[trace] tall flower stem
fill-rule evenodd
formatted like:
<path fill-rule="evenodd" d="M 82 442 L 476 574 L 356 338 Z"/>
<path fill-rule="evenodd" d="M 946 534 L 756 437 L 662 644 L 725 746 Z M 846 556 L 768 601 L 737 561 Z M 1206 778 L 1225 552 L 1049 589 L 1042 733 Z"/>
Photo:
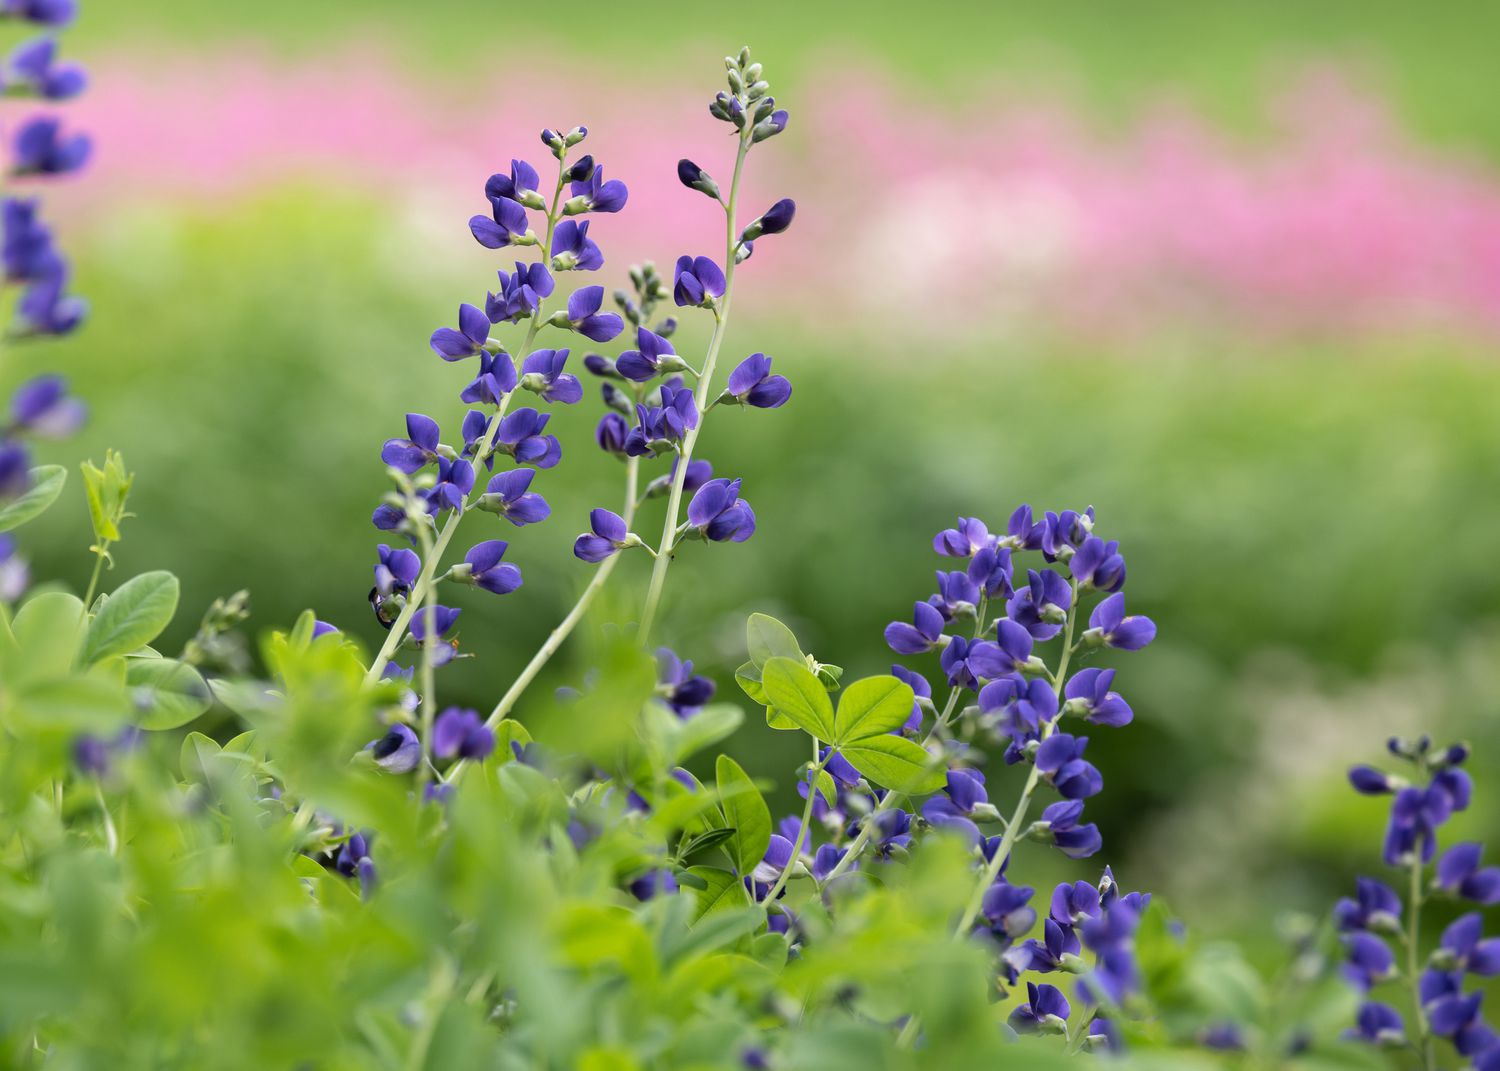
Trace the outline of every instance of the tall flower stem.
<path fill-rule="evenodd" d="M 697 425 L 685 434 L 670 489 L 661 538 L 656 549 L 657 553 L 643 607 L 639 631 L 640 643 L 648 644 L 658 610 L 667 572 L 674 555 L 674 545 L 684 484 L 696 442 L 706 420 L 707 398 L 713 378 L 717 360 L 729 319 L 736 265 L 737 225 L 736 221 L 738 198 L 744 162 L 751 144 L 751 124 L 747 123 L 741 134 L 728 200 L 725 204 L 726 230 L 725 289 L 722 301 L 715 312 L 715 323 L 700 376 L 696 384 L 695 401 L 699 416 Z"/>
<path fill-rule="evenodd" d="M 1410 991 L 1417 1034 L 1416 1045 L 1424 1071 L 1436 1071 L 1436 1057 L 1430 1026 L 1423 1004 L 1420 988 L 1420 963 L 1419 956 L 1421 911 L 1424 901 L 1423 883 L 1424 869 L 1420 845 L 1414 851 L 1409 867 L 1409 908 L 1405 943 L 1406 953 L 1406 978 Z M 1425 777 L 1427 770 L 1425 756 L 1420 762 L 1421 773 Z"/>
<path fill-rule="evenodd" d="M 462 518 L 470 511 L 466 502 L 465 507 L 452 513 L 439 534 L 405 606 L 393 624 L 366 675 L 366 684 L 378 680 L 405 635 L 417 607 L 421 605 L 435 583 L 436 570 Z M 503 396 L 481 439 L 473 461 L 476 471 L 493 452 L 500 424 L 514 396 L 513 391 Z M 550 261 L 553 242 L 565 180 L 566 160 L 559 160 L 559 173 L 551 204 L 547 213 L 546 235 L 542 247 L 541 262 L 545 264 Z M 539 301 L 537 309 L 533 312 L 519 355 L 523 360 L 529 352 L 543 321 L 542 316 L 545 301 Z"/>
<path fill-rule="evenodd" d="M 425 641 L 422 645 L 420 657 L 420 684 L 422 731 L 421 735 L 422 757 L 417 773 L 419 791 L 426 785 L 431 768 L 433 728 L 436 708 L 435 669 L 433 659 L 433 645 L 437 640 L 435 624 L 436 583 L 428 582 L 422 602 L 422 611 L 425 615 Z M 419 532 L 423 549 L 424 561 L 436 562 L 442 556 L 434 551 L 431 534 L 423 527 Z"/>

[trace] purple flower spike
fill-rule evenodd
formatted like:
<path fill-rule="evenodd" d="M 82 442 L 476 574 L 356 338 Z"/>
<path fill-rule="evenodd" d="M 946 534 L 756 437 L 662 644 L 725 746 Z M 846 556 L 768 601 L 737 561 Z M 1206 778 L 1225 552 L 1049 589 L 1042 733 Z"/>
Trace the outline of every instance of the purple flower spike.
<path fill-rule="evenodd" d="M 1101 642 L 1107 646 L 1124 650 L 1137 650 L 1149 644 L 1156 636 L 1156 626 L 1149 618 L 1142 616 L 1126 616 L 1124 596 L 1120 592 L 1111 595 L 1094 608 L 1089 621 L 1091 630 L 1096 630 Z"/>
<path fill-rule="evenodd" d="M 1132 709 L 1119 694 L 1110 690 L 1116 671 L 1112 669 L 1087 668 L 1073 675 L 1066 684 L 1064 694 L 1067 701 L 1067 712 L 1094 724 L 1117 727 L 1129 724 L 1133 717 Z"/>
<path fill-rule="evenodd" d="M 1048 984 L 1039 985 L 1028 982 L 1028 998 L 1026 1003 L 1017 1007 L 1011 1014 L 1009 1021 L 1012 1028 L 1021 1033 L 1033 1033 L 1037 1032 L 1062 1033 L 1067 1030 L 1067 1021 L 1071 1013 L 1069 1002 L 1059 989 Z"/>
<path fill-rule="evenodd" d="M 683 307 L 694 306 L 711 307 L 725 292 L 726 282 L 723 272 L 713 260 L 705 256 L 693 257 L 684 255 L 678 258 L 675 266 L 674 281 L 674 299 L 676 304 Z"/>
<path fill-rule="evenodd" d="M 575 542 L 574 555 L 585 562 L 596 563 L 631 545 L 627 526 L 623 518 L 612 512 L 601 508 L 592 510 L 590 516 L 591 534 L 580 535 Z"/>
<path fill-rule="evenodd" d="M 472 582 L 485 590 L 502 595 L 510 593 L 522 585 L 521 571 L 515 565 L 500 561 L 508 548 L 507 542 L 500 540 L 488 540 L 475 545 L 465 556 L 464 562 L 470 567 L 469 577 Z"/>
<path fill-rule="evenodd" d="M 688 523 L 710 541 L 744 542 L 754 533 L 756 522 L 755 515 L 749 504 L 739 499 L 740 479 L 730 480 L 721 478 L 708 481 L 695 494 L 688 507 Z"/>
<path fill-rule="evenodd" d="M 449 759 L 482 760 L 492 753 L 496 742 L 494 732 L 486 726 L 475 710 L 450 707 L 441 713 L 434 724 L 432 742 L 433 752 L 438 758 Z"/>
<path fill-rule="evenodd" d="M 558 224 L 554 234 L 552 261 L 553 268 L 560 271 L 573 270 L 590 271 L 597 270 L 603 266 L 604 258 L 598 245 L 588 237 L 589 221 L 565 220 Z"/>
<path fill-rule="evenodd" d="M 582 397 L 582 387 L 577 378 L 563 370 L 569 354 L 569 349 L 546 349 L 533 352 L 526 358 L 521 371 L 520 386 L 539 394 L 545 401 L 566 404 L 576 404 Z"/>
<path fill-rule="evenodd" d="M 1476 842 L 1463 842 L 1453 846 L 1439 858 L 1436 868 L 1436 885 L 1447 892 L 1486 906 L 1500 903 L 1500 867 L 1480 867 L 1484 847 Z"/>
<path fill-rule="evenodd" d="M 92 149 L 91 139 L 85 133 L 63 137 L 60 120 L 49 116 L 31 119 L 21 127 L 15 138 L 13 170 L 16 175 L 62 175 L 78 170 L 87 163 Z"/>
<path fill-rule="evenodd" d="M 490 318 L 485 312 L 470 304 L 461 304 L 458 316 L 458 328 L 441 328 L 433 332 L 429 346 L 446 361 L 456 361 L 484 352 L 489 336 Z"/>
<path fill-rule="evenodd" d="M 596 342 L 607 342 L 619 335 L 624 328 L 624 320 L 617 314 L 599 312 L 603 302 L 604 290 L 602 286 L 590 286 L 576 291 L 570 296 L 566 313 L 553 318 L 557 326 L 566 326 Z"/>
<path fill-rule="evenodd" d="M 478 508 L 500 515 L 517 527 L 540 522 L 550 516 L 550 507 L 541 495 L 528 490 L 535 476 L 535 469 L 516 469 L 498 474 L 491 478 L 484 494 L 477 503 Z"/>
<path fill-rule="evenodd" d="M 491 323 L 516 322 L 535 313 L 543 300 L 553 292 L 555 285 L 551 275 L 541 263 L 516 262 L 516 271 L 511 275 L 501 270 L 497 272 L 501 292 L 489 294 L 486 303 L 486 314 Z"/>
<path fill-rule="evenodd" d="M 86 419 L 87 409 L 81 401 L 68 395 L 66 379 L 57 375 L 42 375 L 23 384 L 13 396 L 11 410 L 13 430 L 50 438 L 64 438 L 79 429 Z"/>
<path fill-rule="evenodd" d="M 407 439 L 394 438 L 386 441 L 381 450 L 381 460 L 387 465 L 409 475 L 413 474 L 439 459 L 438 451 L 440 434 L 439 425 L 428 416 L 410 412 L 406 416 Z"/>
<path fill-rule="evenodd" d="M 916 602 L 914 608 L 913 623 L 893 622 L 886 627 L 883 635 L 891 649 L 900 654 L 917 654 L 929 651 L 940 645 L 946 623 L 938 610 L 928 602 Z"/>
<path fill-rule="evenodd" d="M 772 359 L 761 353 L 756 353 L 747 358 L 732 371 L 722 400 L 732 400 L 740 404 L 763 408 L 778 408 L 790 398 L 792 390 L 790 382 L 783 376 L 770 374 Z"/>
<path fill-rule="evenodd" d="M 422 746 L 415 732 L 404 723 L 395 723 L 383 737 L 366 745 L 378 765 L 391 773 L 407 773 L 419 766 L 422 756 Z"/>
<path fill-rule="evenodd" d="M 663 371 L 673 372 L 681 370 L 681 361 L 663 362 L 664 357 L 675 357 L 675 350 L 670 342 L 641 325 L 637 330 L 637 349 L 622 352 L 616 362 L 616 370 L 627 379 L 637 382 L 646 382 Z"/>
<path fill-rule="evenodd" d="M 531 233 L 525 209 L 518 201 L 502 196 L 491 198 L 491 216 L 475 215 L 469 220 L 469 228 L 476 241 L 485 248 L 494 249 L 503 248 L 526 238 Z"/>
<path fill-rule="evenodd" d="M 1081 758 L 1089 740 L 1085 737 L 1077 737 L 1064 733 L 1054 733 L 1041 743 L 1035 757 L 1036 767 L 1064 799 L 1084 799 L 1099 793 L 1103 787 L 1102 776 L 1096 767 Z"/>
<path fill-rule="evenodd" d="M 501 422 L 496 435 L 496 448 L 511 455 L 518 463 L 531 464 L 542 469 L 554 467 L 561 458 L 560 445 L 555 436 L 543 433 L 550 416 L 529 408 L 523 408 L 508 415 Z"/>

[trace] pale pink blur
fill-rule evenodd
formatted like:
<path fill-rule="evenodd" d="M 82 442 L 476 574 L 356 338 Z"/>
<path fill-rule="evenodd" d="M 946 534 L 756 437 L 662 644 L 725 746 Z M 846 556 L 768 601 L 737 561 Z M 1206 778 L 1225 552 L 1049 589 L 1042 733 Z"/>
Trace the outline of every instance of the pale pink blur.
<path fill-rule="evenodd" d="M 743 199 L 748 215 L 791 193 L 800 206 L 793 232 L 761 243 L 745 282 L 774 289 L 790 314 L 831 318 L 841 330 L 872 333 L 893 322 L 977 336 L 1037 332 L 1113 341 L 1182 331 L 1220 333 L 1225 337 L 1433 331 L 1488 339 L 1500 334 L 1500 176 L 1457 155 L 1425 147 L 1399 130 L 1377 93 L 1322 71 L 1290 85 L 1266 105 L 1270 135 L 1253 141 L 1227 135 L 1182 107 L 1162 107 L 1126 130 L 1104 133 L 1076 108 L 1042 94 L 1028 100 L 1013 91 L 971 95 L 960 109 L 907 104 L 897 82 L 873 80 L 866 69 L 835 72 L 796 93 L 789 132 L 758 156 Z M 96 89 L 73 113 L 101 136 L 97 170 L 77 206 L 104 214 L 187 200 L 222 213 L 269 184 L 306 179 L 371 198 L 388 209 L 371 226 L 403 228 L 426 243 L 442 233 L 440 256 L 494 260 L 466 238 L 464 220 L 482 209 L 485 176 L 522 154 L 546 171 L 538 127 L 583 122 L 593 130 L 587 147 L 632 189 L 627 211 L 597 223 L 595 234 L 615 261 L 721 251 L 723 237 L 709 205 L 676 183 L 675 161 L 687 155 L 727 181 L 732 143 L 707 115 L 701 80 L 673 73 L 626 96 L 604 86 L 551 79 L 542 91 L 525 72 L 477 73 L 458 84 L 405 75 L 380 53 L 355 50 L 298 66 L 246 51 L 172 58 L 119 55 L 96 64 Z"/>

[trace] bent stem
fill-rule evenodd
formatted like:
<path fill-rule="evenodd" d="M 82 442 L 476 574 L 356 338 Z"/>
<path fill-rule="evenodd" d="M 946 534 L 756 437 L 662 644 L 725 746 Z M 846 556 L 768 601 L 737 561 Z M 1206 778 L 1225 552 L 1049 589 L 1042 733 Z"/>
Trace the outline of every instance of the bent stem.
<path fill-rule="evenodd" d="M 745 159 L 750 146 L 750 124 L 741 134 L 728 200 L 725 205 L 726 227 L 725 290 L 721 304 L 716 311 L 714 328 L 706 354 L 702 372 L 696 383 L 695 402 L 699 417 L 696 425 L 685 434 L 670 489 L 663 529 L 642 612 L 639 633 L 641 645 L 648 644 L 659 606 L 667 572 L 675 552 L 674 541 L 687 469 L 706 418 L 707 397 L 729 317 L 733 291 L 737 239 L 736 218 L 739 190 Z"/>

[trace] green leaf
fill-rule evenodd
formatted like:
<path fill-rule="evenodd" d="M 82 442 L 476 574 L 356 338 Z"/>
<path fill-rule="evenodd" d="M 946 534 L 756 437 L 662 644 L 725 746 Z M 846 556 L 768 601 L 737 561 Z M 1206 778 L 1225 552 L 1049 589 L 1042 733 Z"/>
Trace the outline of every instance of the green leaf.
<path fill-rule="evenodd" d="M 133 578 L 122 585 L 110 596 L 89 627 L 82 656 L 86 663 L 96 662 L 111 655 L 128 653 L 152 642 L 170 622 L 176 610 L 179 596 L 179 585 L 176 577 L 166 571 L 152 571 Z"/>
<path fill-rule="evenodd" d="M 143 730 L 160 730 L 173 729 L 193 721 L 210 708 L 211 696 L 207 683 L 196 669 L 175 659 L 141 658 L 129 660 L 125 681 L 133 689 L 139 716 L 138 724 Z"/>
<path fill-rule="evenodd" d="M 685 721 L 677 721 L 678 731 L 673 744 L 674 757 L 671 761 L 673 765 L 681 765 L 685 759 L 719 742 L 733 734 L 743 722 L 743 711 L 734 704 L 718 703 L 705 706 L 693 717 Z"/>
<path fill-rule="evenodd" d="M 688 873 L 703 882 L 704 888 L 695 890 L 694 894 L 697 900 L 696 920 L 714 912 L 733 908 L 744 903 L 744 890 L 735 874 L 722 868 L 695 866 L 688 869 Z"/>
<path fill-rule="evenodd" d="M 221 753 L 220 745 L 211 738 L 202 733 L 193 731 L 184 738 L 180 750 L 180 768 L 184 780 L 203 780 L 205 776 L 205 763 Z"/>
<path fill-rule="evenodd" d="M 816 779 L 816 787 L 829 807 L 834 807 L 837 803 L 837 786 L 832 776 L 825 770 L 820 770 Z"/>
<path fill-rule="evenodd" d="M 680 850 L 683 857 L 687 857 L 706 850 L 734 837 L 737 831 L 732 828 L 718 828 L 709 830 L 688 839 Z"/>
<path fill-rule="evenodd" d="M 124 509 L 134 476 L 127 473 L 121 455 L 109 449 L 102 469 L 89 462 L 81 464 L 92 525 L 96 539 L 102 542 L 120 541 L 119 525 L 128 515 Z"/>
<path fill-rule="evenodd" d="M 839 744 L 888 733 L 904 724 L 911 715 L 915 699 L 912 687 L 893 676 L 881 675 L 862 679 L 851 684 L 841 695 L 834 722 L 835 736 L 833 742 Z"/>
<path fill-rule="evenodd" d="M 862 739 L 838 748 L 844 757 L 868 779 L 883 787 L 911 795 L 915 795 L 937 791 L 945 782 L 945 773 L 940 764 L 936 764 L 926 750 L 904 737 L 882 735 Z"/>
<path fill-rule="evenodd" d="M 764 705 L 766 701 L 760 666 L 752 661 L 743 664 L 736 670 L 735 679 L 747 697 L 753 701 Z"/>
<path fill-rule="evenodd" d="M 826 690 L 816 677 L 805 665 L 792 659 L 778 656 L 768 660 L 762 669 L 764 687 L 770 704 L 776 712 L 795 722 L 798 726 L 821 740 L 831 740 L 833 736 L 834 711 Z"/>
<path fill-rule="evenodd" d="M 752 613 L 747 620 L 747 644 L 751 661 L 756 667 L 761 667 L 772 657 L 783 657 L 801 661 L 804 657 L 797 640 L 790 628 L 775 618 L 761 613 Z"/>
<path fill-rule="evenodd" d="M 7 678 L 39 679 L 65 675 L 72 665 L 84 630 L 85 610 L 82 601 L 67 592 L 47 591 L 30 598 L 18 611 L 12 624 L 14 643 L 3 655 Z"/>
<path fill-rule="evenodd" d="M 47 465 L 34 468 L 29 472 L 31 487 L 23 494 L 0 508 L 0 534 L 16 528 L 44 512 L 60 495 L 66 482 L 67 470 L 57 465 Z"/>
<path fill-rule="evenodd" d="M 730 757 L 720 754 L 716 766 L 717 784 L 726 820 L 736 833 L 728 842 L 728 849 L 741 875 L 747 874 L 761 862 L 769 845 L 772 828 L 770 811 L 760 792 L 742 768 Z"/>

